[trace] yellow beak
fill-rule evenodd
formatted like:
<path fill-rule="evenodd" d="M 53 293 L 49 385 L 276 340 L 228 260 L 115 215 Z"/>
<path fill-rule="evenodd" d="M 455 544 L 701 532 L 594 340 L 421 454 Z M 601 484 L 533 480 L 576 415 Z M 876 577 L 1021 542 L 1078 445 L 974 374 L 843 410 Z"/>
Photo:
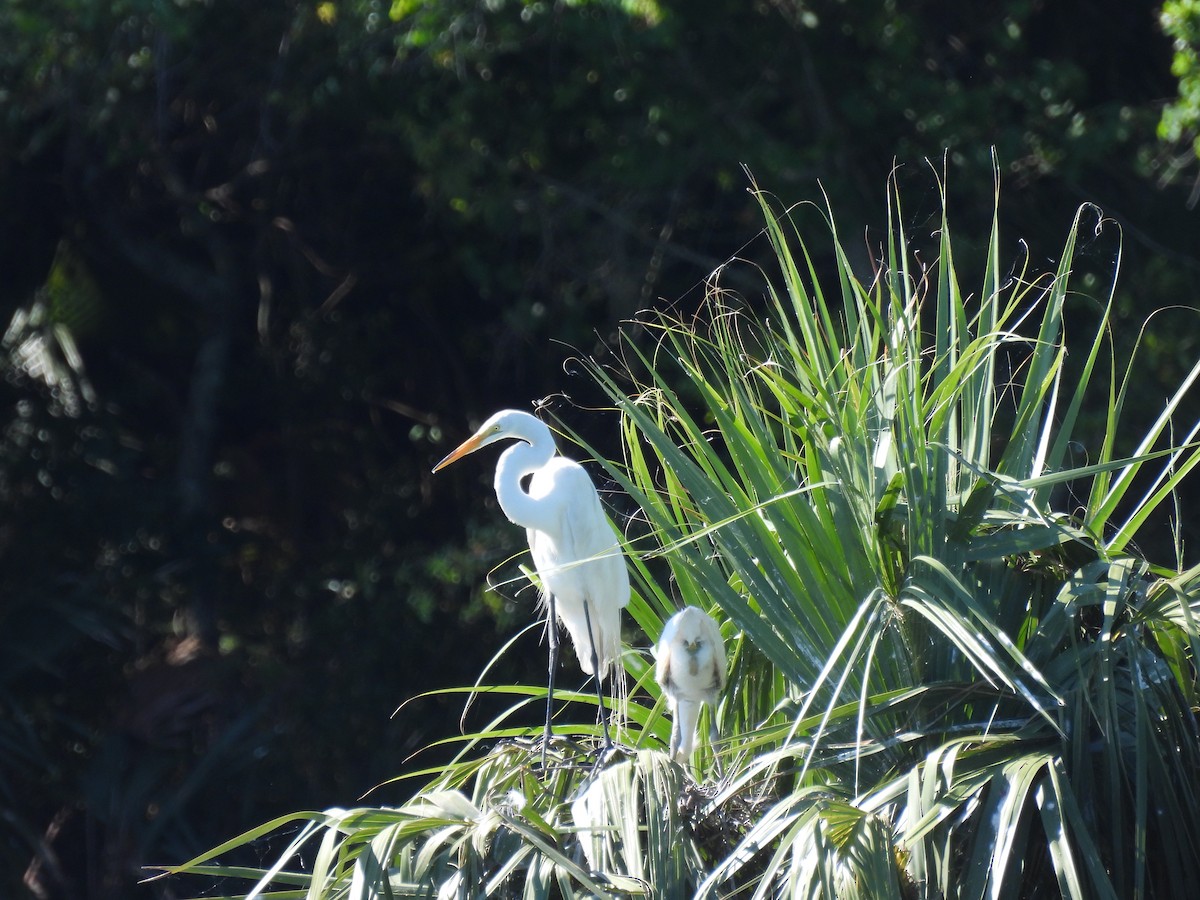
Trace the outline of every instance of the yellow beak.
<path fill-rule="evenodd" d="M 432 472 L 434 473 L 478 449 L 482 446 L 482 440 L 480 435 L 476 434 L 464 442 L 434 466 Z"/>

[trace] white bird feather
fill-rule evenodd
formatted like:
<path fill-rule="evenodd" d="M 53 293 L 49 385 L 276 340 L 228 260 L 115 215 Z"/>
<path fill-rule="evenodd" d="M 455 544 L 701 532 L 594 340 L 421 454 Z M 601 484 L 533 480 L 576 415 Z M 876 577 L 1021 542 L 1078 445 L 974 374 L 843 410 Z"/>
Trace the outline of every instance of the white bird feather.
<path fill-rule="evenodd" d="M 656 648 L 656 680 L 666 693 L 673 718 L 670 753 L 681 764 L 687 764 L 695 747 L 696 731 L 701 704 L 706 703 L 710 706 L 711 740 L 716 741 L 715 709 L 719 695 L 726 683 L 726 660 L 723 640 L 716 622 L 707 613 L 695 606 L 688 606 L 673 616 L 665 625 Z"/>

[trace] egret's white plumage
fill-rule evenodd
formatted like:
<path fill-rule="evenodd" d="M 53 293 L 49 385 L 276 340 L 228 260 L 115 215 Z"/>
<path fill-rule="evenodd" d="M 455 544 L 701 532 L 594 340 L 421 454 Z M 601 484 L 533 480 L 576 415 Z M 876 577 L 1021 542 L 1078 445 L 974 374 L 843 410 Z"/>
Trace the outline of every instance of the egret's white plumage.
<path fill-rule="evenodd" d="M 686 765 L 694 749 L 696 728 L 702 702 L 710 706 L 711 740 L 716 741 L 715 706 L 726 681 L 726 660 L 723 641 L 717 623 L 706 613 L 697 607 L 688 606 L 670 618 L 665 625 L 656 649 L 656 680 L 666 693 L 673 717 L 670 753 L 679 762 Z"/>
<path fill-rule="evenodd" d="M 500 440 L 514 439 L 518 442 L 502 452 L 496 467 L 494 485 L 499 504 L 510 522 L 525 527 L 534 563 L 543 587 L 543 597 L 554 616 L 567 628 L 582 671 L 596 675 L 598 685 L 621 656 L 620 610 L 628 604 L 630 593 L 628 574 L 619 542 L 603 510 L 591 479 L 579 463 L 558 455 L 552 433 L 542 421 L 523 411 L 505 410 L 494 414 L 467 440 L 435 466 L 434 472 L 470 453 Z M 558 642 L 555 623 L 549 622 L 551 653 L 551 694 Z M 522 481 L 531 476 L 527 491 Z"/>
<path fill-rule="evenodd" d="M 556 455 L 534 473 L 529 486 L 529 498 L 546 504 L 554 519 L 544 527 L 526 527 L 531 553 L 545 593 L 555 597 L 557 617 L 567 629 L 583 672 L 604 678 L 621 654 L 620 610 L 628 604 L 630 593 L 628 574 L 620 546 L 601 507 L 595 488 L 585 470 L 576 462 Z M 593 670 L 592 650 L 597 657 L 598 673 Z M 501 491 L 498 473 L 497 492 Z"/>

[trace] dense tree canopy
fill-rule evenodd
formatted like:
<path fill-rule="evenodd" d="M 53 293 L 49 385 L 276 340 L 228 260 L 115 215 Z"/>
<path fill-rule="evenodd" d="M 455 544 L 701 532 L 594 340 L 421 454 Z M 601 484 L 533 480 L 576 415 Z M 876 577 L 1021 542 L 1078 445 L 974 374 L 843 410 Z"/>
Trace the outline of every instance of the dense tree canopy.
<path fill-rule="evenodd" d="M 732 256 L 765 256 L 745 170 L 785 201 L 829 194 L 846 233 L 865 232 L 859 265 L 869 270 L 887 172 L 946 158 L 959 208 L 959 234 L 987 230 L 993 151 L 1004 169 L 1006 233 L 1054 247 L 1080 201 L 1096 202 L 1125 229 L 1117 334 L 1130 339 L 1151 311 L 1200 298 L 1194 218 L 1180 142 L 1195 137 L 1195 4 L 1167 3 L 1170 39 L 1146 4 L 1019 1 L 981 10 L 960 4 L 609 0 L 570 2 L 363 0 L 242 4 L 13 0 L 0 9 L 0 307 L 4 323 L 0 417 L 0 848 L 6 873 L 30 869 L 26 889 L 54 896 L 125 896 L 140 865 L 178 858 L 278 809 L 338 803 L 397 773 L 406 755 L 456 727 L 457 700 L 423 700 L 388 720 L 398 703 L 426 688 L 467 682 L 532 609 L 532 595 L 508 585 L 486 592 L 487 575 L 518 550 L 520 536 L 485 504 L 485 467 L 430 479 L 429 467 L 451 440 L 493 409 L 566 392 L 586 406 L 586 381 L 563 359 L 604 351 L 621 321 L 652 305 L 698 306 L 704 277 Z M 1147 417 L 1198 354 L 1194 319 L 1176 313 L 1143 352 Z M 930 189 L 926 208 L 910 207 L 911 227 L 937 227 L 938 199 Z M 560 411 L 586 431 L 596 421 L 562 400 Z M 540 677 L 540 654 L 525 667 L 509 654 L 516 677 Z M 1080 251 L 1113 255 L 1110 242 Z"/>

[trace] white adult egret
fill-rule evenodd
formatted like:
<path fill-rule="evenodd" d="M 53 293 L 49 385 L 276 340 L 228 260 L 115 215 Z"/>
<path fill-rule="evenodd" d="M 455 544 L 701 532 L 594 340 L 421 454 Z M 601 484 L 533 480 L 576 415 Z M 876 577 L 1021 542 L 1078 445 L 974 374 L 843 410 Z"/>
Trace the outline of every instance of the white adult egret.
<path fill-rule="evenodd" d="M 595 487 L 582 465 L 556 454 L 556 446 L 549 427 L 532 415 L 518 410 L 503 410 L 490 417 L 476 432 L 434 467 L 434 472 L 483 447 L 508 438 L 519 441 L 501 454 L 495 472 L 494 486 L 501 509 L 510 521 L 526 528 L 533 561 L 542 584 L 547 616 L 550 657 L 545 739 L 548 744 L 559 643 L 556 618 L 567 628 L 583 673 L 595 676 L 606 747 L 611 743 L 600 684 L 610 669 L 616 666 L 621 654 L 620 611 L 630 600 L 629 578 L 620 544 L 603 511 Z M 527 492 L 522 485 L 525 477 L 532 476 Z"/>
<path fill-rule="evenodd" d="M 718 736 L 715 720 L 715 707 L 718 695 L 726 683 L 726 660 L 723 640 L 716 622 L 698 607 L 688 606 L 670 618 L 665 625 L 656 649 L 656 680 L 666 693 L 673 716 L 670 753 L 679 763 L 687 765 L 695 745 L 695 734 L 701 702 L 710 706 L 710 740 L 715 742 Z"/>

